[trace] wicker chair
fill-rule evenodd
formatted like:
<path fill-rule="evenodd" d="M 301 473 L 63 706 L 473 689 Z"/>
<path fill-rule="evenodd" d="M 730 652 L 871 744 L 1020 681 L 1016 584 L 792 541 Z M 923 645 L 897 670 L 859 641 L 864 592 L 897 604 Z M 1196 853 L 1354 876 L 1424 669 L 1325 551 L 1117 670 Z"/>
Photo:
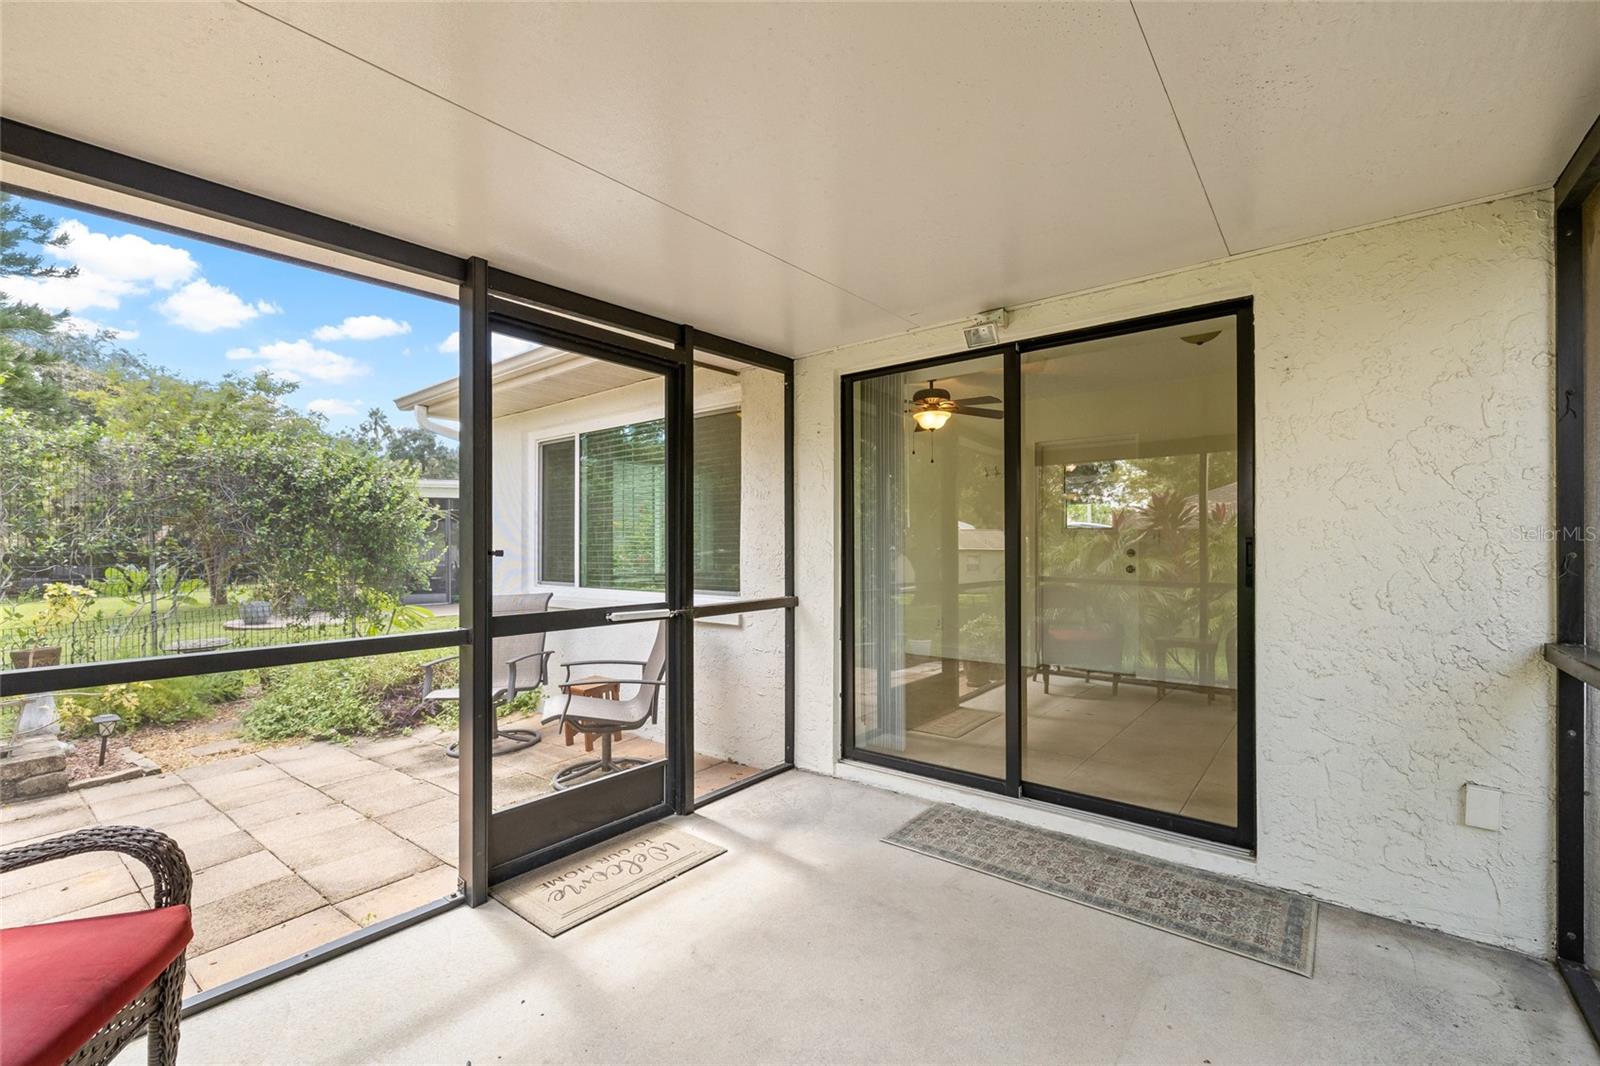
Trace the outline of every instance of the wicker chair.
<path fill-rule="evenodd" d="M 0 1046 L 6 1066 L 64 1061 L 72 1065 L 109 1063 L 123 1047 L 148 1029 L 148 1060 L 151 1066 L 170 1066 L 176 1059 L 185 971 L 184 950 L 192 936 L 189 907 L 192 879 L 187 859 L 174 841 L 160 832 L 135 826 L 104 826 L 90 828 L 0 852 L 0 874 L 54 859 L 98 851 L 120 852 L 140 861 L 151 872 L 154 909 L 0 930 Z"/>

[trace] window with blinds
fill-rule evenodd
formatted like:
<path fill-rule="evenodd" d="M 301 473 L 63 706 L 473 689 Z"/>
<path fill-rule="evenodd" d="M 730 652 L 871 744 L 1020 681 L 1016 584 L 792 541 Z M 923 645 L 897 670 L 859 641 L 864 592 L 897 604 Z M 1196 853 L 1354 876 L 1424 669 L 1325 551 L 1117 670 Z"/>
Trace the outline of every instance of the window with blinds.
<path fill-rule="evenodd" d="M 572 439 L 544 442 L 540 447 L 540 508 L 541 520 L 540 555 L 540 580 L 547 583 L 572 584 L 574 580 L 576 511 L 575 506 L 575 443 Z"/>
<path fill-rule="evenodd" d="M 739 593 L 741 505 L 740 420 L 739 411 L 696 417 L 694 437 L 694 587 L 700 591 Z"/>
<path fill-rule="evenodd" d="M 551 469 L 565 457 L 571 471 L 572 441 L 542 445 L 542 575 L 562 573 L 551 555 L 566 545 L 568 564 L 577 555 L 579 584 L 588 587 L 664 592 L 666 557 L 665 427 L 661 419 L 581 434 L 577 446 L 579 534 L 576 552 L 572 547 L 572 478 L 562 481 Z M 737 411 L 699 417 L 695 421 L 693 535 L 696 589 L 737 594 L 739 586 L 740 493 L 740 423 Z"/>

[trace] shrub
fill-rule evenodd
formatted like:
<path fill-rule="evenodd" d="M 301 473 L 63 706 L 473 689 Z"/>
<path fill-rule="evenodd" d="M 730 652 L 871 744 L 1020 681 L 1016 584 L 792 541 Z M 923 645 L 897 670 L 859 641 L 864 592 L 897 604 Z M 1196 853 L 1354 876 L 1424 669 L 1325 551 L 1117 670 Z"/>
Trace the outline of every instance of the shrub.
<path fill-rule="evenodd" d="M 118 729 L 129 731 L 145 724 L 170 724 L 205 716 L 209 705 L 202 695 L 204 678 L 184 677 L 164 680 L 113 685 L 64 694 L 58 702 L 57 709 L 63 732 L 70 736 L 87 736 L 96 732 L 91 719 L 99 714 L 114 713 L 122 719 Z"/>
<path fill-rule="evenodd" d="M 196 696 L 206 704 L 220 704 L 236 701 L 242 697 L 253 679 L 254 671 L 239 671 L 233 672 L 200 676 L 192 679 L 196 684 Z"/>
<path fill-rule="evenodd" d="M 343 740 L 381 732 L 393 725 L 384 705 L 398 701 L 414 705 L 419 702 L 422 655 L 393 655 L 304 664 L 265 671 L 261 673 L 262 695 L 243 713 L 244 735 L 256 741 L 303 739 Z"/>

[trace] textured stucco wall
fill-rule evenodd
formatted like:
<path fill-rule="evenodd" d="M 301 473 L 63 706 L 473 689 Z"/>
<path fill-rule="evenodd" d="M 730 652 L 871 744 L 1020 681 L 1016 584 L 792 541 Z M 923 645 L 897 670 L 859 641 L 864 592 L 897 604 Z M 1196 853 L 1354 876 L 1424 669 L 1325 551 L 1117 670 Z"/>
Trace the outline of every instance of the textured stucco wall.
<path fill-rule="evenodd" d="M 1019 801 L 960 794 L 962 802 L 1150 853 L 1306 892 L 1322 899 L 1530 952 L 1548 953 L 1551 934 L 1553 682 L 1539 650 L 1552 631 L 1550 548 L 1535 532 L 1552 519 L 1551 211 L 1548 194 L 1532 194 L 1461 208 L 1020 308 L 1007 336 L 1037 335 L 1248 294 L 1255 299 L 1256 360 L 1259 850 L 1251 860 Z M 798 759 L 802 766 L 934 796 L 952 796 L 946 787 L 838 762 L 837 462 L 839 373 L 961 349 L 959 328 L 940 327 L 807 357 L 797 368 L 797 490 L 799 501 Z M 1463 826 L 1459 790 L 1469 780 L 1505 790 L 1503 829 L 1497 833 Z"/>

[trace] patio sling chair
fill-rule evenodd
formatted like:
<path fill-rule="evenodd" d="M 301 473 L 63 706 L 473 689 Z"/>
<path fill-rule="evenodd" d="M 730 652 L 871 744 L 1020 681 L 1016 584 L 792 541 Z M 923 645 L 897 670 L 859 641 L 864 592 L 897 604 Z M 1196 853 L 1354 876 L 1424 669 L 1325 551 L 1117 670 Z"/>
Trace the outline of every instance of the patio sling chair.
<path fill-rule="evenodd" d="M 655 718 L 661 690 L 665 685 L 667 627 L 660 623 L 647 660 L 575 660 L 564 663 L 566 674 L 562 685 L 566 700 L 560 712 L 546 717 L 543 722 L 559 721 L 562 727 L 570 725 L 579 732 L 600 735 L 601 758 L 584 760 L 563 768 L 552 779 L 553 788 L 561 790 L 576 784 L 591 774 L 601 776 L 646 764 L 649 760 L 634 758 L 612 758 L 613 733 L 623 730 L 636 729 Z M 615 676 L 574 681 L 571 669 L 580 666 L 631 666 L 640 668 L 638 679 Z M 637 686 L 636 692 L 628 699 L 608 699 L 574 694 L 571 690 L 575 684 L 594 685 L 608 683 L 618 687 Z"/>
<path fill-rule="evenodd" d="M 185 970 L 184 951 L 192 937 L 190 906 L 191 876 L 187 860 L 174 841 L 160 832 L 140 827 L 112 825 L 89 828 L 0 852 L 0 874 L 47 861 L 90 852 L 120 852 L 142 862 L 151 873 L 153 909 L 0 929 L 0 1061 L 7 1066 L 46 1066 L 109 1063 L 126 1044 L 148 1029 L 148 1060 L 151 1066 L 170 1066 L 176 1059 Z"/>
<path fill-rule="evenodd" d="M 545 633 L 493 638 L 491 656 L 491 701 L 496 704 L 514 698 L 521 692 L 537 689 L 548 682 L 548 660 L 553 651 L 545 649 Z M 552 593 L 494 596 L 491 610 L 495 614 L 541 613 L 547 610 Z M 460 701 L 460 686 L 434 687 L 434 669 L 442 664 L 456 661 L 457 655 L 448 655 L 423 664 L 422 698 L 425 704 Z M 514 743 L 493 746 L 492 754 L 497 755 L 524 749 L 538 743 L 542 737 L 537 730 L 522 728 L 501 728 L 496 717 L 494 740 L 507 739 Z M 450 757 L 459 758 L 458 743 L 452 743 L 446 750 Z"/>

